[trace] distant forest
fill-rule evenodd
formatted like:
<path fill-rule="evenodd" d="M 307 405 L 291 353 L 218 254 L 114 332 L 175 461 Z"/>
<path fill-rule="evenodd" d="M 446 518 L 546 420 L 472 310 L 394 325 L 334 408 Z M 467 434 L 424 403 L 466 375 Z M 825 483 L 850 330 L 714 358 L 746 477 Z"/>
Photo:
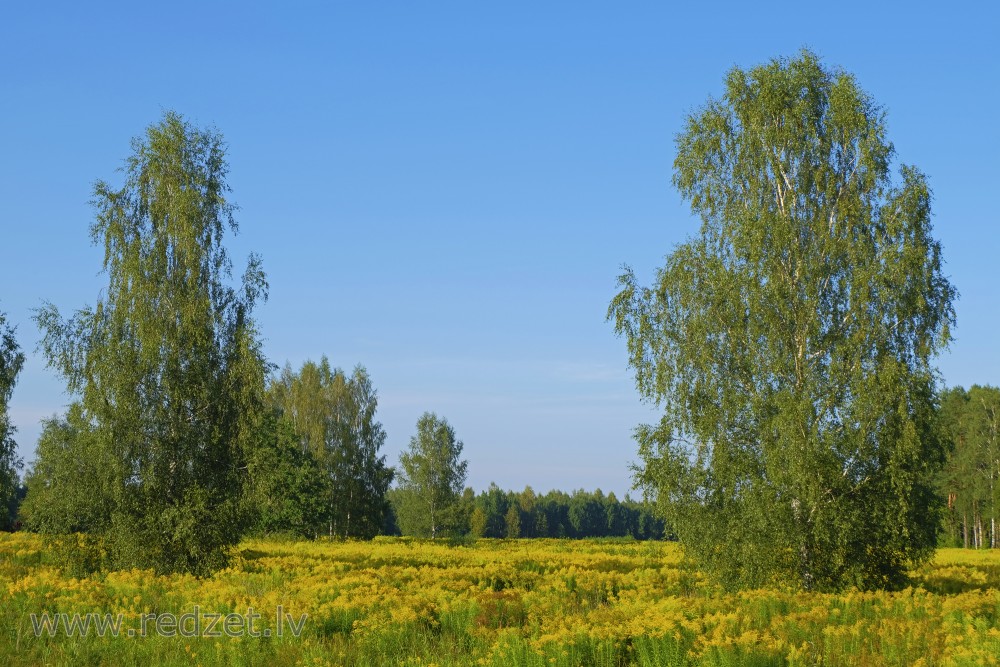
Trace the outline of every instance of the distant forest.
<path fill-rule="evenodd" d="M 649 505 L 627 498 L 618 501 L 614 493 L 603 494 L 600 489 L 593 492 L 578 490 L 570 494 L 558 490 L 537 496 L 529 486 L 520 492 L 505 491 L 493 484 L 485 491 L 477 494 L 470 488 L 466 488 L 454 507 L 455 521 L 449 532 L 455 536 L 502 538 L 574 538 L 623 537 L 643 540 L 669 537 L 662 519 L 655 517 Z M 422 535 L 421 526 L 399 521 L 399 491 L 389 491 L 391 509 L 385 532 L 389 534 Z"/>

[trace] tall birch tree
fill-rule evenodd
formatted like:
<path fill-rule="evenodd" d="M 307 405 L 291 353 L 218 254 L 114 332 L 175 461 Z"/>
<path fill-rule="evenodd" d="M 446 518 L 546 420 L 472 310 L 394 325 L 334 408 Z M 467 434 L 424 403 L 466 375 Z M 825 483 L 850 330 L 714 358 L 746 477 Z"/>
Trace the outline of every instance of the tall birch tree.
<path fill-rule="evenodd" d="M 672 249 L 651 287 L 641 287 L 627 267 L 607 314 L 625 340 L 640 395 L 663 408 L 661 422 L 637 428 L 640 459 L 635 480 L 656 503 L 691 555 L 729 587 L 790 583 L 805 589 L 874 588 L 901 585 L 908 567 L 932 554 L 941 513 L 933 477 L 943 461 L 944 447 L 934 419 L 937 384 L 934 356 L 950 339 L 955 291 L 943 273 L 941 244 L 932 236 L 930 188 L 923 173 L 905 164 L 892 179 L 893 146 L 886 137 L 885 114 L 848 73 L 825 68 L 811 52 L 727 74 L 724 94 L 690 115 L 677 139 L 674 184 L 701 222 L 699 233 Z"/>
<path fill-rule="evenodd" d="M 255 304 L 266 296 L 267 284 L 257 256 L 250 257 L 241 281 L 231 284 L 231 262 L 222 242 L 227 232 L 236 230 L 235 207 L 228 199 L 226 147 L 219 133 L 196 128 L 171 111 L 132 143 L 133 152 L 124 165 L 125 184 L 120 189 L 100 180 L 94 187 L 92 238 L 104 251 L 103 267 L 109 282 L 94 307 L 86 307 L 65 320 L 51 303 L 38 310 L 35 318 L 43 334 L 42 349 L 50 366 L 60 372 L 80 404 L 72 419 L 78 430 L 87 431 L 87 450 L 104 462 L 101 473 L 110 477 L 105 517 L 91 521 L 108 550 L 111 566 L 204 573 L 225 563 L 227 550 L 238 542 L 246 523 L 240 500 L 246 473 L 247 451 L 263 413 L 264 385 L 267 369 L 252 315 Z"/>

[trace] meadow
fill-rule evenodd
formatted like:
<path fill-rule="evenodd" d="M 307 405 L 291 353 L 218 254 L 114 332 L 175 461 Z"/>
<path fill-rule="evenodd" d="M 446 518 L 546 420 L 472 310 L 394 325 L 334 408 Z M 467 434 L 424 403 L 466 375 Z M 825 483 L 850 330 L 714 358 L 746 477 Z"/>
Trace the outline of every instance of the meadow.
<path fill-rule="evenodd" d="M 371 542 L 245 541 L 227 569 L 202 579 L 184 575 L 159 576 L 149 571 L 113 571 L 75 578 L 58 566 L 52 551 L 37 534 L 0 534 L 0 664 L 408 665 L 892 665 L 996 665 L 1000 647 L 1000 554 L 973 550 L 940 550 L 932 563 L 912 573 L 912 586 L 900 592 L 823 594 L 773 590 L 726 593 L 706 583 L 673 543 L 587 540 L 482 540 L 462 543 L 381 538 Z M 257 636 L 159 636 L 124 636 L 124 628 L 137 628 L 143 615 L 191 614 L 197 608 L 199 615 L 260 613 Z M 58 632 L 36 634 L 30 616 L 45 613 L 119 613 L 124 621 L 119 636 Z M 301 634 L 276 633 L 275 609 L 301 625 Z"/>

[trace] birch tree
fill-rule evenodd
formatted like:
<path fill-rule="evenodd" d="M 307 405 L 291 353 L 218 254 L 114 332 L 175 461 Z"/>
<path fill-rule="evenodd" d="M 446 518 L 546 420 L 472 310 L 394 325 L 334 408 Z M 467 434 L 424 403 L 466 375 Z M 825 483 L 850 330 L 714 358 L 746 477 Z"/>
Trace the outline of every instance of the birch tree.
<path fill-rule="evenodd" d="M 400 513 L 401 522 L 406 519 L 408 533 L 425 534 L 434 539 L 450 526 L 451 510 L 458 500 L 463 488 L 467 471 L 467 462 L 461 459 L 464 443 L 456 439 L 455 432 L 445 418 L 439 418 L 433 413 L 424 413 L 417 422 L 417 433 L 411 438 L 408 450 L 400 455 L 399 489 L 402 507 Z"/>
<path fill-rule="evenodd" d="M 258 257 L 251 255 L 241 281 L 232 281 L 230 260 L 222 242 L 227 232 L 236 231 L 235 206 L 229 201 L 224 139 L 215 131 L 198 129 L 171 111 L 133 142 L 133 151 L 123 167 L 125 182 L 120 189 L 100 180 L 94 187 L 92 238 L 104 251 L 103 267 L 109 282 L 94 307 L 86 307 L 65 320 L 54 305 L 46 304 L 35 316 L 43 335 L 41 347 L 50 367 L 60 372 L 79 404 L 70 415 L 73 429 L 88 434 L 83 440 L 70 438 L 67 447 L 82 447 L 102 461 L 101 474 L 110 477 L 108 499 L 91 523 L 109 553 L 111 567 L 205 573 L 225 563 L 227 550 L 238 542 L 247 524 L 240 500 L 246 475 L 246 454 L 263 412 L 264 382 L 267 369 L 252 315 L 255 304 L 266 296 L 267 285 Z"/>
<path fill-rule="evenodd" d="M 894 148 L 887 138 L 885 112 L 843 71 L 827 69 L 808 51 L 792 59 L 777 59 L 748 71 L 734 67 L 725 79 L 725 93 L 691 114 L 677 138 L 674 183 L 701 223 L 699 233 L 672 249 L 651 287 L 641 287 L 627 267 L 607 314 L 625 340 L 640 395 L 663 408 L 660 422 L 637 428 L 640 460 L 636 480 L 672 525 L 688 551 L 712 574 L 728 587 L 789 583 L 805 589 L 872 588 L 902 585 L 907 569 L 932 554 L 942 509 L 933 479 L 943 460 L 945 446 L 933 424 L 937 385 L 934 357 L 950 339 L 955 291 L 943 273 L 941 245 L 932 235 L 930 190 L 925 176 L 913 166 L 901 166 L 893 179 Z"/>
<path fill-rule="evenodd" d="M 269 393 L 272 401 L 292 424 L 303 453 L 312 456 L 328 477 L 328 490 L 325 499 L 329 536 L 371 538 L 381 530 L 388 508 L 386 495 L 394 473 L 380 453 L 386 438 L 382 424 L 376 420 L 377 394 L 365 367 L 358 365 L 350 376 L 338 368 L 333 368 L 324 356 L 319 363 L 306 361 L 297 373 L 288 366 L 272 384 Z"/>

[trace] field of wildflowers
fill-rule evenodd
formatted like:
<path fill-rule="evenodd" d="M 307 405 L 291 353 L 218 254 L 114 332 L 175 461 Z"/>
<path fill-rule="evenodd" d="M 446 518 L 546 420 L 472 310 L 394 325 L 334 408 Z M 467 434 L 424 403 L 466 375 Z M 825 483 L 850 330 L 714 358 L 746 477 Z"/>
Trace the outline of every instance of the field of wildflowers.
<path fill-rule="evenodd" d="M 0 534 L 0 664 L 408 665 L 965 665 L 996 664 L 1000 649 L 1000 555 L 985 551 L 941 550 L 933 563 L 913 574 L 913 587 L 897 593 L 807 594 L 764 589 L 729 595 L 707 584 L 684 560 L 676 544 L 657 542 L 540 540 L 483 540 L 463 544 L 379 538 L 372 542 L 323 543 L 245 541 L 229 568 L 205 579 L 140 571 L 119 571 L 75 578 L 61 570 L 37 534 Z M 122 617 L 123 627 L 136 628 L 143 615 L 191 613 L 196 607 L 201 614 L 260 614 L 257 636 L 164 636 L 155 632 L 134 636 L 58 631 L 37 636 L 31 615 L 98 612 Z M 288 631 L 277 637 L 275 610 L 279 608 L 297 622 L 306 613 L 299 637 Z"/>

